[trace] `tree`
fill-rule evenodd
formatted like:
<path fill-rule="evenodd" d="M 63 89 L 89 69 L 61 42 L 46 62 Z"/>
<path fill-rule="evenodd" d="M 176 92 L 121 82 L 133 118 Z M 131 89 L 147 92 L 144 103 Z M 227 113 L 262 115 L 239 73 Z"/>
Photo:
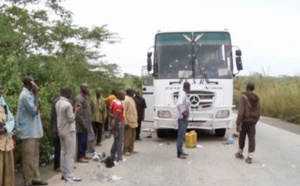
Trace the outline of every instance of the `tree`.
<path fill-rule="evenodd" d="M 59 95 L 59 90 L 60 86 L 67 84 L 74 88 L 75 95 L 79 88 L 79 84 L 86 82 L 89 84 L 95 84 L 95 76 L 104 79 L 103 83 L 110 85 L 116 82 L 112 78 L 119 68 L 116 64 L 109 64 L 101 63 L 101 59 L 102 55 L 100 51 L 102 43 L 114 43 L 119 41 L 118 34 L 110 32 L 105 25 L 89 28 L 80 26 L 73 24 L 72 13 L 60 5 L 61 0 L 5 0 L 0 6 L 0 71 L 1 69 L 0 80 L 3 85 L 6 98 L 13 112 L 16 113 L 17 103 L 18 97 L 22 87 L 21 79 L 26 75 L 31 75 L 35 79 L 39 86 L 42 118 L 45 134 L 41 142 L 41 159 L 47 162 L 52 152 L 52 146 L 50 138 L 49 125 L 50 104 L 53 99 Z M 94 68 L 94 62 L 104 69 L 97 72 L 89 70 Z M 55 13 L 55 18 L 51 18 L 50 13 Z M 117 81 L 116 86 L 121 86 L 121 81 Z"/>

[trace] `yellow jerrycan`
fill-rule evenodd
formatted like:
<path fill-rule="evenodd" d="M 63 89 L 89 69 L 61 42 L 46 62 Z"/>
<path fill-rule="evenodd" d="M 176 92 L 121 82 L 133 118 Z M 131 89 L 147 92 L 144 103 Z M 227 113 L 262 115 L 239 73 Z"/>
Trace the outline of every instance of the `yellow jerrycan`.
<path fill-rule="evenodd" d="M 190 131 L 192 132 L 186 133 L 185 140 L 185 146 L 188 148 L 195 148 L 197 143 L 197 133 L 194 131 Z"/>

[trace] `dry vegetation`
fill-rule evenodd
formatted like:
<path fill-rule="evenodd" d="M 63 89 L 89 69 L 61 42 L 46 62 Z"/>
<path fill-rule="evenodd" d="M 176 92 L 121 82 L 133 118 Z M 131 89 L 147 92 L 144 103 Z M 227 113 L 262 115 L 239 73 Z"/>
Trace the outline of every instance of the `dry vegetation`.
<path fill-rule="evenodd" d="M 262 111 L 262 115 L 281 119 L 290 122 L 300 124 L 300 76 L 286 76 L 276 77 L 266 76 L 259 74 L 255 74 L 248 76 L 240 77 L 240 81 L 241 85 L 240 90 L 234 89 L 234 104 L 237 105 L 240 94 L 246 89 L 246 84 L 249 82 L 253 82 L 255 85 L 255 92 L 260 96 L 261 100 Z"/>

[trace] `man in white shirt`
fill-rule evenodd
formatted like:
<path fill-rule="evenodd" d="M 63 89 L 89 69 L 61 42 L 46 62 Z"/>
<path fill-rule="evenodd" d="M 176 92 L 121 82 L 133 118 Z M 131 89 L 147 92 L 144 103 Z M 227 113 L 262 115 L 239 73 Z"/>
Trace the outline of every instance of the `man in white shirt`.
<path fill-rule="evenodd" d="M 177 109 L 178 121 L 178 127 L 177 146 L 177 154 L 178 158 L 182 159 L 186 159 L 186 156 L 189 154 L 184 153 L 183 148 L 183 144 L 185 140 L 185 135 L 187 128 L 189 115 L 190 111 L 190 107 L 188 98 L 188 94 L 190 90 L 190 83 L 188 82 L 184 82 L 183 86 L 183 90 L 179 92 L 179 95 L 178 100 L 176 105 Z"/>
<path fill-rule="evenodd" d="M 61 148 L 60 161 L 60 167 L 62 174 L 62 179 L 69 181 L 81 181 L 81 178 L 74 177 L 74 159 L 76 148 L 76 133 L 75 116 L 80 107 L 79 103 L 76 105 L 73 113 L 73 107 L 69 100 L 72 94 L 72 91 L 70 87 L 65 86 L 61 88 L 61 96 L 57 102 L 55 106 L 57 117 L 57 123 L 58 135 L 60 139 Z"/>

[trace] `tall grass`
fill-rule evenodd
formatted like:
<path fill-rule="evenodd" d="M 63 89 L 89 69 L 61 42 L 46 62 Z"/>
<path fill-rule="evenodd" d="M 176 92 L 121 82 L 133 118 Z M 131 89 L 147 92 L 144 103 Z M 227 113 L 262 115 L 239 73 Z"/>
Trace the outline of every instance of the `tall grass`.
<path fill-rule="evenodd" d="M 238 105 L 239 96 L 246 90 L 246 86 L 248 82 L 253 82 L 255 85 L 255 90 L 254 92 L 258 94 L 261 99 L 262 115 L 267 116 L 278 118 L 290 122 L 300 124 L 300 76 L 292 76 L 294 77 L 288 76 L 274 77 L 258 74 L 251 74 L 253 75 L 243 77 L 239 77 L 241 84 L 240 90 L 234 89 L 234 104 Z"/>

